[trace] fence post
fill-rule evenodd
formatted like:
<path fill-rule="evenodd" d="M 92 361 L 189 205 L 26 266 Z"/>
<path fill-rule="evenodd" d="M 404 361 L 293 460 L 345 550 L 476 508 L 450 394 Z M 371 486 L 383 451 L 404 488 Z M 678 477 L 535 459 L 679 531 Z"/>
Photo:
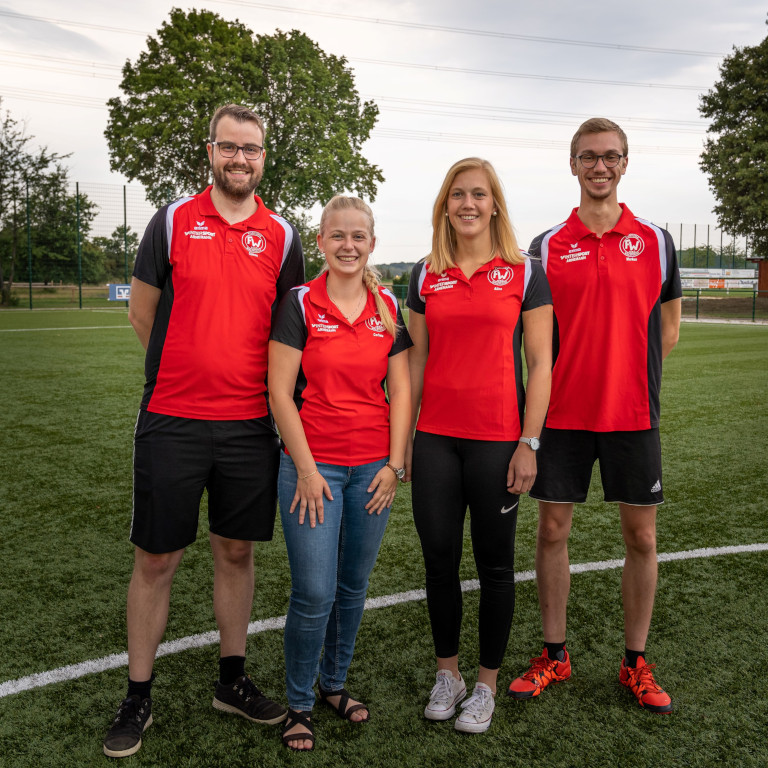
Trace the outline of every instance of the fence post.
<path fill-rule="evenodd" d="M 29 309 L 33 310 L 32 285 L 32 261 L 31 238 L 31 219 L 29 193 L 29 187 L 28 180 L 25 180 L 26 186 L 26 224 L 28 268 Z"/>
<path fill-rule="evenodd" d="M 701 293 L 701 289 L 697 289 L 696 300 L 696 311 L 695 318 L 699 320 L 699 298 Z"/>
<path fill-rule="evenodd" d="M 80 207 L 79 182 L 76 182 L 76 215 L 77 237 L 78 276 L 79 308 L 82 309 L 82 257 L 81 242 L 80 219 Z"/>
<path fill-rule="evenodd" d="M 753 293 L 752 315 L 752 319 L 753 323 L 755 321 L 756 309 L 756 300 L 758 292 L 756 289 Z"/>

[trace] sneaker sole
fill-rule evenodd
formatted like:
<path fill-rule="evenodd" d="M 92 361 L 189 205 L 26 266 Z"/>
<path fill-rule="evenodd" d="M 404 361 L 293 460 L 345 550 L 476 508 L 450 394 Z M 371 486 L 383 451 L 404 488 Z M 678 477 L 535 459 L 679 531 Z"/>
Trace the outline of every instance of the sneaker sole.
<path fill-rule="evenodd" d="M 136 753 L 142 747 L 142 739 L 140 738 L 136 745 L 124 750 L 112 750 L 107 747 L 106 744 L 103 744 L 103 751 L 106 756 L 117 758 L 126 757 Z M 151 713 L 148 719 L 144 726 L 142 733 L 152 724 L 153 721 Z"/>
<path fill-rule="evenodd" d="M 256 723 L 270 725 L 278 724 L 284 721 L 287 717 L 287 710 L 280 715 L 269 719 L 261 719 L 252 717 L 238 708 L 214 698 L 213 701 L 213 707 L 218 710 L 227 713 L 235 714 Z"/>
<path fill-rule="evenodd" d="M 482 733 L 488 730 L 491 724 L 492 718 L 483 723 L 465 722 L 457 719 L 454 724 L 455 731 L 466 733 Z"/>
<path fill-rule="evenodd" d="M 424 712 L 425 719 L 441 722 L 449 719 L 455 715 L 457 705 L 467 696 L 466 687 L 463 692 L 455 699 L 451 708 L 444 711 L 438 711 L 430 710 L 428 706 Z"/>

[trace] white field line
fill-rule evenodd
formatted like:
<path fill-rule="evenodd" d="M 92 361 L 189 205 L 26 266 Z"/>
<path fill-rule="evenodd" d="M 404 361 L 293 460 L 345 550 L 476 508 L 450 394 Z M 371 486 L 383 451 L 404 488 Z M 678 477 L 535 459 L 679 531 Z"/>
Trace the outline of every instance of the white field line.
<path fill-rule="evenodd" d="M 80 678 L 86 675 L 128 666 L 128 655 L 124 652 L 55 669 L 0 683 L 0 698 L 36 688 Z M 660 563 L 717 556 L 768 551 L 768 542 L 745 545 L 706 548 L 659 554 L 657 558 Z M 215 630 L 162 643 L 158 649 L 157 656 L 164 656 L 219 643 L 219 633 Z M 371 610 L 426 599 L 426 590 L 419 589 L 379 597 L 366 599 L 365 610 Z M 570 565 L 571 574 L 618 569 L 624 565 L 624 559 L 617 559 Z M 284 629 L 286 616 L 279 616 L 249 623 L 248 634 L 258 634 L 265 631 Z M 517 583 L 535 580 L 535 571 L 523 571 L 516 574 L 515 579 Z M 475 580 L 462 581 L 462 591 L 467 592 L 479 589 L 479 582 Z"/>
<path fill-rule="evenodd" d="M 76 327 L 64 327 L 42 328 L 29 328 L 7 329 L 0 329 L 0 333 L 30 332 L 47 331 L 88 330 L 112 329 L 119 328 L 130 328 L 133 326 L 127 325 L 111 325 L 109 326 L 98 326 Z"/>

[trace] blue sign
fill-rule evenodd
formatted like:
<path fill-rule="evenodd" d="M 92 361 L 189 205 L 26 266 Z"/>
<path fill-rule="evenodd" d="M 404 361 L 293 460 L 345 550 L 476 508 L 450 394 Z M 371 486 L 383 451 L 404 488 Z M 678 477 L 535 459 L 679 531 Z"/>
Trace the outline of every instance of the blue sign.
<path fill-rule="evenodd" d="M 108 284 L 109 292 L 108 301 L 128 301 L 130 298 L 131 285 L 127 284 Z"/>

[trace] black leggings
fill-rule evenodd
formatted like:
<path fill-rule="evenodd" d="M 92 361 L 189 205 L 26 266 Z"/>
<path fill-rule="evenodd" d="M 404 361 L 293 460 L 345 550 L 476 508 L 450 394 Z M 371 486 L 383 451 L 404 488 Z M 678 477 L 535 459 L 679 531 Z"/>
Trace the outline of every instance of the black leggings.
<path fill-rule="evenodd" d="M 489 669 L 499 669 L 508 641 L 515 604 L 514 562 L 514 544 L 519 497 L 506 491 L 506 481 L 508 465 L 518 442 L 486 441 L 448 437 L 417 431 L 414 444 L 412 472 L 413 513 L 425 560 L 427 600 L 436 656 L 447 659 L 458 654 L 462 611 L 462 597 L 459 574 L 463 545 L 463 529 L 467 506 L 470 512 L 472 546 L 480 583 L 479 628 L 480 665 Z"/>

